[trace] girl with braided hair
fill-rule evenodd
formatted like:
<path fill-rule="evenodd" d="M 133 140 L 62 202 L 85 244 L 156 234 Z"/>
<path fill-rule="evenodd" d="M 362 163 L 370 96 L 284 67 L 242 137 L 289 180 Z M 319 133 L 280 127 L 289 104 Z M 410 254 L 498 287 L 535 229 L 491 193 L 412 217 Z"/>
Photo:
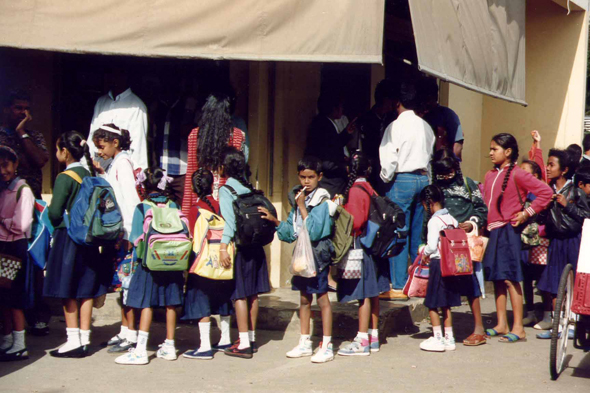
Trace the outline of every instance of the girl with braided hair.
<path fill-rule="evenodd" d="M 526 339 L 523 323 L 523 295 L 520 283 L 523 279 L 522 267 L 520 262 L 521 246 L 520 232 L 524 223 L 531 217 L 545 209 L 551 201 L 552 191 L 547 185 L 519 167 L 517 163 L 519 151 L 516 139 L 511 134 L 501 133 L 492 138 L 489 155 L 495 167 L 485 175 L 484 188 L 484 199 L 488 207 L 488 223 L 487 228 L 490 232 L 489 242 L 483 259 L 484 275 L 488 281 L 494 282 L 497 314 L 497 323 L 495 327 L 485 331 L 488 336 L 500 336 L 500 342 L 511 343 Z M 514 318 L 512 330 L 509 329 L 506 309 L 508 292 L 510 295 Z M 537 197 L 528 208 L 524 209 L 520 202 L 525 199 L 529 191 Z"/>
<path fill-rule="evenodd" d="M 337 292 L 339 301 L 344 303 L 356 300 L 359 304 L 359 329 L 357 335 L 351 343 L 337 352 L 340 356 L 368 356 L 372 352 L 379 352 L 378 326 L 379 318 L 379 294 L 386 292 L 390 289 L 389 272 L 389 265 L 387 260 L 375 259 L 363 249 L 363 261 L 362 278 L 356 279 L 340 280 Z M 362 234 L 367 224 L 369 217 L 371 201 L 371 196 L 376 193 L 368 181 L 372 170 L 368 157 L 361 151 L 357 151 L 351 156 L 349 179 L 344 197 L 346 201 L 344 208 L 354 217 L 352 233 L 355 238 L 355 248 L 362 249 L 359 238 Z"/>
<path fill-rule="evenodd" d="M 210 211 L 216 214 L 220 214 L 219 209 L 219 202 L 212 197 L 214 177 L 212 172 L 205 168 L 200 168 L 194 172 L 191 179 L 193 192 L 198 197 L 194 205 L 190 209 L 188 217 L 191 235 L 193 236 L 194 226 L 198 216 L 198 209 L 204 209 Z"/>

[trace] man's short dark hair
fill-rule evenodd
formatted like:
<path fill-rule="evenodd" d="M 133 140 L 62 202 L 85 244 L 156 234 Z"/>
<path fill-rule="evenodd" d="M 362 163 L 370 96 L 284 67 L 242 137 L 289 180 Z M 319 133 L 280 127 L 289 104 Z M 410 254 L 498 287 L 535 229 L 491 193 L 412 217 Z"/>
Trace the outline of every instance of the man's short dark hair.
<path fill-rule="evenodd" d="M 583 139 L 582 146 L 584 150 L 584 153 L 590 150 L 590 133 L 586 133 L 588 134 L 585 134 Z"/>
<path fill-rule="evenodd" d="M 388 79 L 382 79 L 377 85 L 375 89 L 374 97 L 377 104 L 381 104 L 385 99 L 390 99 L 395 101 L 399 100 L 399 96 L 400 84 Z"/>
<path fill-rule="evenodd" d="M 317 158 L 312 156 L 304 156 L 298 163 L 297 167 L 297 171 L 298 173 L 304 170 L 309 170 L 315 171 L 318 175 L 323 172 L 322 171 L 322 165 L 321 161 Z"/>
<path fill-rule="evenodd" d="M 576 170 L 575 177 L 575 183 L 576 187 L 580 181 L 583 185 L 590 184 L 590 164 L 586 163 L 584 163 L 580 165 L 580 167 Z"/>
<path fill-rule="evenodd" d="M 6 108 L 12 106 L 16 100 L 31 102 L 30 95 L 25 92 L 26 91 L 18 90 L 14 90 L 9 93 L 5 98 L 4 102 L 3 103 L 3 107 Z"/>
<path fill-rule="evenodd" d="M 325 91 L 320 94 L 318 99 L 318 103 L 317 105 L 319 113 L 323 115 L 328 115 L 343 102 L 342 97 L 339 92 L 331 91 Z"/>
<path fill-rule="evenodd" d="M 412 110 L 416 109 L 418 100 L 417 90 L 414 84 L 409 82 L 402 82 L 400 90 L 400 103 L 407 109 Z"/>

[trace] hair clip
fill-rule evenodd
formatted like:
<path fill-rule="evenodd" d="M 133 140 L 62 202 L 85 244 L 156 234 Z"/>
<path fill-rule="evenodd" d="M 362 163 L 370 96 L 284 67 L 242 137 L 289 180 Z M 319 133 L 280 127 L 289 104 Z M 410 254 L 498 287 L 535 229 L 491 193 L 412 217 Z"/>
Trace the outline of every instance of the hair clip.
<path fill-rule="evenodd" d="M 82 139 L 80 143 L 80 147 L 84 147 L 86 144 L 87 143 L 86 140 Z"/>
<path fill-rule="evenodd" d="M 99 128 L 101 129 L 109 132 L 114 133 L 118 135 L 122 135 L 121 131 L 107 125 L 103 125 Z"/>
<path fill-rule="evenodd" d="M 163 191 L 165 191 L 168 183 L 172 182 L 173 179 L 170 177 L 165 174 L 167 173 L 164 173 L 157 186 L 157 188 Z"/>
<path fill-rule="evenodd" d="M 145 181 L 147 177 L 146 178 L 145 170 L 144 172 L 143 170 L 139 172 L 136 178 L 136 186 L 142 186 Z"/>

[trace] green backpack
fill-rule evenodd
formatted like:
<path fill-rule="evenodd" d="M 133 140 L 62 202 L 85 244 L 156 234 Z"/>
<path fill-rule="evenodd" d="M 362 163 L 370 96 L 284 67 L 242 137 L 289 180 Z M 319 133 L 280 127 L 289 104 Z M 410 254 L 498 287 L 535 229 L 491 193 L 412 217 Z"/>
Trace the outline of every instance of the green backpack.
<path fill-rule="evenodd" d="M 336 212 L 334 216 L 334 227 L 331 239 L 334 247 L 334 253 L 332 257 L 332 264 L 338 264 L 346 254 L 353 244 L 352 227 L 353 229 L 353 216 L 349 213 L 341 206 L 337 206 Z"/>
<path fill-rule="evenodd" d="M 188 228 L 189 224 L 185 215 L 177 208 L 170 207 L 170 202 L 158 205 L 144 201 L 150 207 L 145 216 L 143 227 L 144 232 L 137 253 L 139 255 L 143 255 L 142 264 L 150 270 L 155 271 L 184 271 L 188 269 L 189 261 L 192 249 L 192 242 Z"/>

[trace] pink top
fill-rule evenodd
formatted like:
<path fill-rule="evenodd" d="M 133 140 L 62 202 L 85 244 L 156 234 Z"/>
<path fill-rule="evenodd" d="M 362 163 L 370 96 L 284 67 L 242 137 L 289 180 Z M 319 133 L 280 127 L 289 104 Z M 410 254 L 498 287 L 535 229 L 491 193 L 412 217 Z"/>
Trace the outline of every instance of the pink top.
<path fill-rule="evenodd" d="M 19 200 L 16 199 L 19 188 L 26 184 L 25 179 L 15 178 L 6 189 L 0 192 L 0 241 L 10 242 L 22 239 L 28 239 L 31 235 L 31 228 L 33 220 L 33 213 L 35 198 L 31 189 L 27 186 L 22 188 Z"/>
<path fill-rule="evenodd" d="M 503 226 L 511 222 L 514 215 L 523 210 L 520 201 L 525 201 L 528 191 L 537 197 L 526 210 L 530 217 L 543 210 L 550 204 L 553 193 L 550 187 L 542 181 L 537 179 L 531 174 L 523 170 L 516 165 L 511 172 L 504 194 L 501 205 L 501 212 L 497 207 L 497 202 L 502 190 L 502 185 L 508 169 L 508 165 L 501 169 L 496 168 L 488 172 L 485 177 L 484 186 L 484 199 L 488 207 L 488 230 L 492 230 Z"/>

